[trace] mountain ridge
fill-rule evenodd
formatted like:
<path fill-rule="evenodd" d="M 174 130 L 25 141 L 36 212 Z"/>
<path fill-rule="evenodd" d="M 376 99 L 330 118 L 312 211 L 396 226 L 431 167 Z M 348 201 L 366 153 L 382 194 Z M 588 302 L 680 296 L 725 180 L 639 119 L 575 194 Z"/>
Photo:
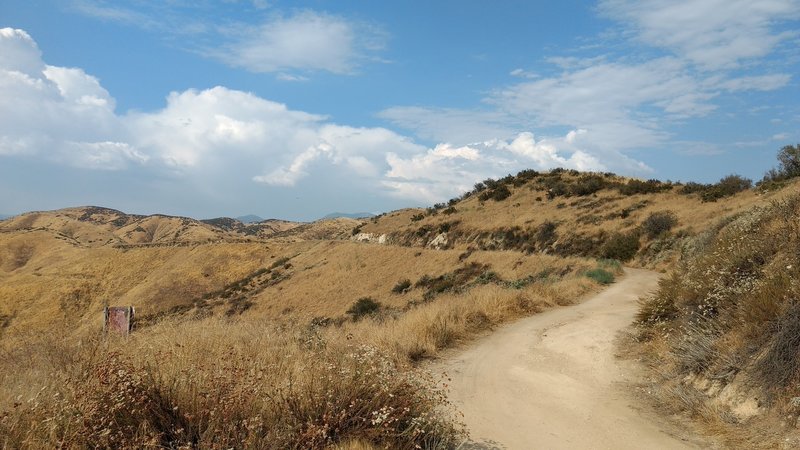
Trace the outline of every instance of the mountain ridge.
<path fill-rule="evenodd" d="M 241 216 L 237 216 L 235 219 L 245 224 L 260 222 L 264 221 L 265 219 L 257 215 L 251 214 Z"/>

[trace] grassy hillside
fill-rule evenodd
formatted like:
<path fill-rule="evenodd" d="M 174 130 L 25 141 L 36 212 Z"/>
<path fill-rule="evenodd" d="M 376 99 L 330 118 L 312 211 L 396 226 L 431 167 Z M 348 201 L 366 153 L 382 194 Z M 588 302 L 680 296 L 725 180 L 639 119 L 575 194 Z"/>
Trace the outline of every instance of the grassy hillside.
<path fill-rule="evenodd" d="M 731 446 L 745 448 L 793 448 L 800 444 L 800 340 L 800 195 L 793 189 L 786 197 L 756 206 L 745 212 L 726 218 L 696 238 L 693 252 L 661 285 L 657 293 L 643 302 L 638 319 L 637 353 L 652 365 L 654 384 L 649 387 L 666 407 L 673 411 L 687 411 L 705 423 L 711 431 L 722 434 Z"/>
<path fill-rule="evenodd" d="M 87 307 L 44 328 L 39 316 L 21 311 L 10 319 L 0 345 L 0 442 L 9 447 L 121 448 L 168 447 L 326 448 L 338 444 L 355 448 L 455 448 L 464 434 L 450 420 L 442 390 L 444 380 L 434 380 L 414 367 L 415 363 L 508 320 L 570 302 L 612 280 L 619 266 L 576 258 L 567 259 L 510 252 L 478 252 L 468 255 L 452 251 L 420 250 L 331 241 L 310 241 L 267 248 L 260 244 L 237 244 L 234 256 L 231 244 L 213 244 L 191 248 L 77 249 L 90 252 L 110 252 L 106 259 L 67 256 L 76 249 L 65 244 L 65 266 L 55 268 L 48 283 L 71 287 L 67 274 L 100 287 L 86 290 Z M 160 319 L 137 329 L 127 341 L 99 336 L 99 295 L 128 282 L 144 293 L 143 285 L 191 276 L 190 287 L 207 278 L 209 284 L 222 283 L 219 271 L 208 277 L 185 269 L 213 264 L 215 259 L 228 262 L 220 268 L 239 280 L 221 287 L 189 308 L 168 308 Z M 227 300 L 250 292 L 251 307 L 229 316 Z M 69 273 L 59 274 L 82 259 L 93 260 Z M 87 277 L 102 267 L 109 268 L 104 277 Z M 54 299 L 30 298 L 43 308 Z M 160 297 L 152 296 L 151 308 L 161 308 Z"/>
<path fill-rule="evenodd" d="M 391 244 L 420 247 L 495 250 L 515 250 L 528 253 L 541 252 L 563 256 L 580 256 L 613 258 L 635 265 L 659 268 L 667 268 L 680 258 L 681 253 L 692 237 L 710 227 L 718 218 L 742 212 L 776 193 L 748 189 L 749 181 L 733 176 L 712 185 L 678 184 L 628 179 L 609 174 L 555 170 L 544 173 L 525 171 L 497 180 L 487 180 L 477 185 L 476 189 L 448 202 L 426 209 L 409 209 L 392 212 L 369 220 L 355 232 L 356 239 L 387 242 Z"/>
<path fill-rule="evenodd" d="M 64 209 L 55 211 L 33 212 L 20 215 L 0 223 L 0 234 L 28 232 L 46 232 L 58 239 L 74 245 L 88 247 L 146 245 L 166 245 L 214 242 L 233 242 L 263 239 L 301 225 L 293 222 L 271 220 L 252 224 L 244 224 L 235 219 L 223 218 L 200 221 L 188 218 L 159 215 L 144 216 L 127 214 L 113 209 L 90 206 Z"/>

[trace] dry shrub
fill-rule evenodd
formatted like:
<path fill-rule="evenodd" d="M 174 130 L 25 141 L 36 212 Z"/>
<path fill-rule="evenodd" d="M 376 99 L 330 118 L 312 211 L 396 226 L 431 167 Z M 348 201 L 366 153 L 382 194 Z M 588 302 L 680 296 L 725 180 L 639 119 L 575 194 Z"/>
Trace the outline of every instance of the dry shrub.
<path fill-rule="evenodd" d="M 677 216 L 673 211 L 659 211 L 651 213 L 642 224 L 642 229 L 649 239 L 653 239 L 670 231 L 678 223 Z"/>
<path fill-rule="evenodd" d="M 395 448 L 449 448 L 459 439 L 459 430 L 442 418 L 441 409 L 447 405 L 443 394 L 434 381 L 420 372 L 400 370 L 388 356 L 373 346 L 276 330 L 269 324 L 243 324 L 212 319 L 176 327 L 159 324 L 125 342 L 105 342 L 97 357 L 91 358 L 76 345 L 70 351 L 79 358 L 53 364 L 35 363 L 16 372 L 16 380 L 3 379 L 3 395 L 0 399 L 0 441 L 4 447 L 135 448 L 322 448 L 344 440 L 358 439 Z M 31 397 L 10 395 L 11 391 L 26 392 L 25 383 L 42 384 Z M 58 371 L 41 377 L 40 369 Z"/>
<path fill-rule="evenodd" d="M 634 233 L 621 234 L 623 233 L 618 233 L 611 236 L 602 246 L 600 250 L 601 255 L 603 258 L 614 259 L 624 262 L 628 261 L 634 257 L 640 248 L 639 236 Z"/>
<path fill-rule="evenodd" d="M 785 389 L 792 383 L 797 381 L 800 376 L 800 303 L 793 301 L 787 309 L 771 327 L 772 338 L 762 355 L 755 363 L 755 367 L 751 375 L 758 385 L 766 387 L 768 391 L 775 392 Z"/>
<path fill-rule="evenodd" d="M 800 379 L 800 304 L 796 299 L 800 297 L 800 195 L 795 194 L 781 201 L 726 219 L 708 233 L 697 238 L 701 241 L 668 278 L 663 279 L 654 295 L 641 301 L 637 319 L 640 344 L 646 355 L 643 359 L 652 362 L 657 380 L 677 380 L 696 379 L 717 385 L 716 393 L 732 382 L 735 389 L 745 388 L 776 416 L 790 412 L 789 399 L 797 396 L 797 383 Z M 716 416 L 715 423 L 728 433 L 735 416 L 725 408 L 716 408 L 714 397 L 680 399 L 684 390 L 677 388 L 665 393 L 664 401 L 680 404 L 694 414 L 713 412 Z"/>

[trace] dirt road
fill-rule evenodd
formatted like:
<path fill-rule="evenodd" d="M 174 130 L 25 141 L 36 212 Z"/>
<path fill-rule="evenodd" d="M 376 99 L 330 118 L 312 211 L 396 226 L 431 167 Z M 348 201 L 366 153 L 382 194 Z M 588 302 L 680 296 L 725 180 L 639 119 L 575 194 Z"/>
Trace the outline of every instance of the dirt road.
<path fill-rule="evenodd" d="M 630 324 L 636 311 L 636 299 L 657 288 L 658 274 L 644 270 L 626 269 L 626 276 L 606 290 L 578 305 L 556 309 L 525 319 L 500 329 L 466 349 L 446 359 L 436 370 L 443 370 L 452 378 L 450 398 L 463 414 L 472 439 L 462 449 L 677 449 L 703 446 L 702 442 L 681 435 L 681 431 L 663 421 L 634 398 L 627 383 L 637 376 L 636 364 L 615 358 L 614 342 L 618 332 Z"/>

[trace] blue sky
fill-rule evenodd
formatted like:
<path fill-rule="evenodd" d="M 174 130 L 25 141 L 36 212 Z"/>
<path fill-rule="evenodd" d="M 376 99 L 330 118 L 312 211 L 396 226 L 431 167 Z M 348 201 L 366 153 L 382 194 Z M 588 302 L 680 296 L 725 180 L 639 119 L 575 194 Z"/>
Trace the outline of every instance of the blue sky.
<path fill-rule="evenodd" d="M 5 0 L 0 8 L 0 212 L 9 213 L 92 204 L 138 213 L 167 213 L 201 218 L 247 214 L 309 221 L 333 211 L 382 211 L 408 206 L 426 205 L 453 197 L 480 180 L 530 168 L 564 167 L 615 172 L 636 177 L 711 182 L 733 172 L 757 179 L 774 164 L 779 147 L 800 142 L 800 92 L 796 75 L 800 62 L 800 0 L 601 0 L 597 2 L 465 1 L 405 2 L 331 1 L 199 1 Z"/>

